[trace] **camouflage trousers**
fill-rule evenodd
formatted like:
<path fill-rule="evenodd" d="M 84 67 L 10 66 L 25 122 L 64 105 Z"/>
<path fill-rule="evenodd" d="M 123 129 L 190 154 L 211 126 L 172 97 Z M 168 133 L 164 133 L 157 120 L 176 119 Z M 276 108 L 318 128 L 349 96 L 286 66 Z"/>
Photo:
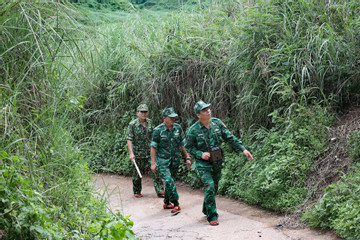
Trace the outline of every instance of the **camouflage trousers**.
<path fill-rule="evenodd" d="M 205 187 L 205 192 L 202 212 L 206 215 L 208 221 L 210 222 L 214 220 L 218 219 L 218 213 L 217 215 L 215 196 L 218 190 L 218 184 L 221 176 L 222 162 L 217 163 L 219 164 L 213 165 L 207 161 L 200 160 L 196 160 L 196 167 L 200 178 Z"/>
<path fill-rule="evenodd" d="M 163 190 L 163 183 L 159 173 L 154 174 L 150 169 L 151 163 L 151 159 L 149 158 L 146 158 L 142 159 L 136 159 L 136 162 L 138 166 L 140 171 L 142 174 L 150 171 L 150 175 L 152 178 L 155 190 L 157 194 L 161 193 Z M 136 194 L 141 193 L 142 189 L 142 184 L 141 179 L 138 174 L 134 165 L 133 163 L 132 165 L 132 175 L 133 189 L 133 193 Z"/>
<path fill-rule="evenodd" d="M 173 159 L 175 158 L 167 159 L 158 158 L 157 160 L 156 158 L 156 163 L 158 171 L 156 172 L 160 172 L 161 177 L 164 179 L 165 185 L 165 195 L 164 202 L 165 204 L 172 203 L 176 206 L 179 206 L 179 201 L 178 203 L 179 197 L 176 188 L 174 179 L 176 176 L 179 164 L 179 159 Z"/>

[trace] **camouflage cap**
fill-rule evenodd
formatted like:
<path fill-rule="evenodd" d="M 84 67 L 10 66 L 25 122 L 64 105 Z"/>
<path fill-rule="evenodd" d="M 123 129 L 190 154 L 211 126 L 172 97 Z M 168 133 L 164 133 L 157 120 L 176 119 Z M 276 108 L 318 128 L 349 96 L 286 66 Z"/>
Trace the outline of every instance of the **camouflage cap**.
<path fill-rule="evenodd" d="M 165 117 L 176 117 L 179 115 L 175 113 L 173 107 L 169 108 L 167 108 L 162 111 L 162 116 Z"/>
<path fill-rule="evenodd" d="M 195 114 L 197 114 L 202 110 L 212 105 L 210 104 L 208 104 L 201 100 L 199 101 L 195 104 L 194 109 Z"/>
<path fill-rule="evenodd" d="M 148 111 L 148 106 L 145 104 L 141 104 L 137 107 L 137 111 Z"/>

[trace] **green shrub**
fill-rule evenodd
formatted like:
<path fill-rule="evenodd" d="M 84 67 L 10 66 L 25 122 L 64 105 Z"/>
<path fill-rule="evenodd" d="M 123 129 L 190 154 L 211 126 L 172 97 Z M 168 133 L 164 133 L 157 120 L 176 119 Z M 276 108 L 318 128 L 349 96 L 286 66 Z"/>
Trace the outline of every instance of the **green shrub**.
<path fill-rule="evenodd" d="M 305 181 L 312 168 L 312 163 L 315 158 L 326 149 L 328 137 L 327 127 L 331 122 L 331 115 L 319 107 L 307 108 L 298 105 L 288 117 L 283 117 L 277 110 L 271 114 L 274 126 L 271 130 L 260 129 L 255 132 L 252 139 L 245 139 L 246 146 L 253 152 L 255 160 L 246 164 L 243 156 L 241 160 L 236 155 L 232 154 L 226 160 L 223 171 L 223 178 L 220 185 L 220 193 L 271 209 L 279 211 L 289 211 L 294 207 L 304 202 L 308 196 L 308 192 Z"/>
<path fill-rule="evenodd" d="M 353 163 L 355 163 L 360 162 L 360 131 L 358 130 L 357 130 L 353 132 L 352 133 L 349 137 L 349 143 L 348 145 L 350 150 L 349 153 L 351 159 Z"/>
<path fill-rule="evenodd" d="M 341 237 L 350 240 L 355 240 L 360 238 L 360 194 L 359 196 L 360 188 L 360 165 L 358 164 L 353 169 L 351 173 L 343 176 L 342 180 L 329 186 L 324 190 L 325 192 L 324 196 L 308 211 L 303 215 L 302 220 L 314 227 L 327 228 L 334 229 L 337 234 Z"/>
<path fill-rule="evenodd" d="M 360 204 L 359 206 L 360 199 L 359 195 L 360 187 L 360 166 L 358 162 L 360 157 L 359 150 L 360 139 L 359 130 L 354 130 L 348 139 L 349 153 L 350 158 L 353 164 L 349 174 L 343 176 L 341 180 L 336 183 L 330 185 L 323 191 L 325 192 L 322 198 L 309 210 L 301 217 L 303 221 L 314 227 L 327 228 L 334 229 L 337 234 L 341 237 L 352 240 L 359 239 L 360 235 L 360 220 L 359 216 L 360 212 Z"/>
<path fill-rule="evenodd" d="M 91 141 L 87 142 L 82 149 L 84 156 L 87 160 L 90 168 L 94 171 L 107 172 L 112 172 L 124 175 L 129 175 L 131 172 L 131 162 L 128 158 L 127 148 L 126 141 L 126 127 L 122 127 L 124 128 L 111 130 L 104 128 L 99 128 L 99 131 L 93 134 Z"/>

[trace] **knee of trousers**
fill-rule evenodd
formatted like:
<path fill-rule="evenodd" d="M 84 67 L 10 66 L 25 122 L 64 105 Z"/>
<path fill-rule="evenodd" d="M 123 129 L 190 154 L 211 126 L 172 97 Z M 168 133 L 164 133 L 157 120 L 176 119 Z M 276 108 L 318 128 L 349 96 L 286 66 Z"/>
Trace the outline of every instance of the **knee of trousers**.
<path fill-rule="evenodd" d="M 209 181 L 204 181 L 204 184 L 205 188 L 215 188 L 215 184 L 213 180 L 207 180 Z"/>
<path fill-rule="evenodd" d="M 174 180 L 171 178 L 166 178 L 164 179 L 165 185 L 174 185 Z"/>
<path fill-rule="evenodd" d="M 215 192 L 215 185 L 213 181 L 208 181 L 210 182 L 206 182 L 205 185 L 205 191 L 211 191 Z"/>

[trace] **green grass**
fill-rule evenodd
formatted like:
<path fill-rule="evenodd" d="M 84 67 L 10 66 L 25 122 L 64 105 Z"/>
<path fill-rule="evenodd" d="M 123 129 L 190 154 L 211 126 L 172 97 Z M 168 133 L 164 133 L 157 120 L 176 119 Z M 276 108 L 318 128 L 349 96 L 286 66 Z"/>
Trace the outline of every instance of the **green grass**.
<path fill-rule="evenodd" d="M 72 85 L 63 78 L 71 75 L 70 68 L 54 68 L 65 56 L 61 54 L 66 52 L 66 58 L 74 60 L 76 55 L 84 60 L 75 36 L 77 22 L 73 18 L 73 10 L 66 5 L 55 3 L 6 3 L 2 4 L 0 15 L 1 40 L 0 51 L 1 98 L 0 127 L 1 134 L 0 147 L 0 196 L 0 229 L 7 239 L 119 239 L 127 237 L 134 238 L 131 228 L 133 224 L 130 220 L 117 213 L 112 213 L 107 207 L 107 199 L 96 195 L 87 164 L 72 134 L 77 128 L 73 118 L 83 107 L 83 99 L 72 92 Z"/>
<path fill-rule="evenodd" d="M 358 239 L 360 232 L 359 224 L 360 222 L 359 214 L 360 210 L 358 205 L 359 199 L 360 168 L 359 164 L 360 156 L 359 145 L 360 141 L 359 134 L 359 130 L 355 130 L 350 136 L 348 140 L 349 148 L 349 156 L 352 163 L 348 174 L 343 174 L 341 180 L 328 186 L 324 191 L 324 196 L 303 215 L 302 220 L 313 227 L 316 227 L 326 229 L 333 228 L 338 235 L 345 239 Z"/>

